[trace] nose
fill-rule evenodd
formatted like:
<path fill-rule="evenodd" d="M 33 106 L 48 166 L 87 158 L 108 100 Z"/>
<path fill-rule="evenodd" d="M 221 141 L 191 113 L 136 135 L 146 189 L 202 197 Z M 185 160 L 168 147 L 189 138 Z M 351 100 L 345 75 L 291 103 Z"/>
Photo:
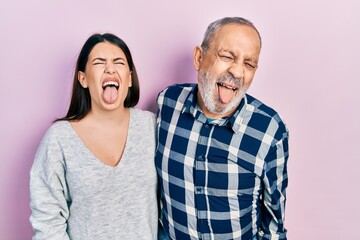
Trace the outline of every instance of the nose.
<path fill-rule="evenodd" d="M 105 73 L 112 74 L 116 72 L 115 68 L 113 64 L 114 63 L 106 63 L 105 69 Z"/>
<path fill-rule="evenodd" d="M 228 68 L 228 72 L 235 78 L 237 78 L 242 79 L 244 76 L 244 67 L 241 63 L 237 63 L 235 62 Z"/>

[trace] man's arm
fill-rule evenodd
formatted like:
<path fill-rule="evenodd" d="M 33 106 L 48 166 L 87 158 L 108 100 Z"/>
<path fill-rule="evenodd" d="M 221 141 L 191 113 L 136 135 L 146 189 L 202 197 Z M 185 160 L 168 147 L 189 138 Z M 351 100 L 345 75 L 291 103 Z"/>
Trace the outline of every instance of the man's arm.
<path fill-rule="evenodd" d="M 287 131 L 283 134 L 283 138 L 274 145 L 265 160 L 265 173 L 263 181 L 264 183 L 264 189 L 261 212 L 262 220 L 261 229 L 258 234 L 258 239 L 281 240 L 287 240 L 286 233 L 287 231 L 284 226 L 286 194 L 286 190 L 288 183 L 287 171 L 288 149 L 288 133 Z"/>

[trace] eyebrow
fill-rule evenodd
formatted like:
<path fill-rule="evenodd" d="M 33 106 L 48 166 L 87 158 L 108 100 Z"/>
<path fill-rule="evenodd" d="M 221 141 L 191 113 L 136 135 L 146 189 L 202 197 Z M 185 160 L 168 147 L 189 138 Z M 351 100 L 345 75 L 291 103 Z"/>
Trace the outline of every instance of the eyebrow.
<path fill-rule="evenodd" d="M 226 52 L 232 54 L 230 55 L 236 56 L 236 55 L 233 51 L 229 50 L 222 49 L 218 51 L 218 53 L 222 52 Z"/>
<path fill-rule="evenodd" d="M 121 57 L 116 57 L 118 58 L 115 58 L 114 57 L 113 62 L 122 61 L 126 62 L 126 60 L 125 59 Z"/>
<path fill-rule="evenodd" d="M 103 58 L 97 57 L 99 58 L 95 58 L 91 61 L 93 62 L 97 60 L 102 61 L 107 61 L 105 60 L 107 59 Z"/>
<path fill-rule="evenodd" d="M 105 58 L 97 57 L 99 58 L 95 58 L 91 61 L 93 62 L 97 60 L 100 61 L 106 62 L 106 59 Z M 118 58 L 114 58 L 113 61 L 124 60 L 124 61 L 126 60 L 120 57 L 116 57 Z"/>
<path fill-rule="evenodd" d="M 246 59 L 244 60 L 251 61 L 257 64 L 258 60 L 259 59 L 253 58 L 249 57 L 251 58 L 244 58 Z"/>

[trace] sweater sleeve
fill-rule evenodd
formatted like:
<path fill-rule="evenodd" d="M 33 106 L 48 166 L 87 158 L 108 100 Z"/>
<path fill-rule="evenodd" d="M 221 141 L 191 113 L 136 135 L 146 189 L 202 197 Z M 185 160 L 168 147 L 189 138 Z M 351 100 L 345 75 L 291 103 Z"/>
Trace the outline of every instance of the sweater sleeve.
<path fill-rule="evenodd" d="M 65 168 L 64 159 L 61 146 L 55 137 L 49 131 L 44 137 L 37 151 L 33 165 L 30 172 L 30 205 L 32 213 L 31 214 L 30 219 L 34 232 L 33 240 L 47 239 L 62 240 L 69 239 L 67 232 L 67 220 L 69 216 L 69 211 L 68 204 L 70 201 L 68 195 L 68 191 L 65 176 Z"/>

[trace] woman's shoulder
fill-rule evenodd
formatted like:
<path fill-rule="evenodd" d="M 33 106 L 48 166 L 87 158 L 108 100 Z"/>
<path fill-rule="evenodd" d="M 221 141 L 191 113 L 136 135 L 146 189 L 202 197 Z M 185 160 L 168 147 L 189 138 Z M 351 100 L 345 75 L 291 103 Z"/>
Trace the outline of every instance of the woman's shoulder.
<path fill-rule="evenodd" d="M 138 126 L 142 128 L 155 128 L 155 122 L 156 122 L 154 113 L 149 111 L 140 109 L 138 108 L 132 108 L 130 109 L 131 113 L 131 118 L 132 126 Z"/>
<path fill-rule="evenodd" d="M 48 128 L 42 138 L 41 137 L 40 145 L 45 146 L 53 145 L 51 146 L 58 145 L 60 142 L 64 142 L 63 139 L 69 139 L 69 136 L 72 136 L 70 123 L 67 121 L 56 121 Z"/>
<path fill-rule="evenodd" d="M 46 132 L 42 138 L 40 142 L 36 153 L 32 171 L 36 171 L 40 170 L 44 168 L 49 169 L 55 166 L 63 160 L 62 154 L 63 144 L 70 144 L 65 137 L 69 134 L 69 130 L 70 124 L 66 121 L 56 121 L 48 128 Z"/>
<path fill-rule="evenodd" d="M 154 113 L 150 111 L 144 110 L 137 108 L 131 108 L 130 110 L 132 115 L 136 117 L 138 117 L 142 119 L 151 119 L 155 118 L 155 114 Z"/>
<path fill-rule="evenodd" d="M 48 129 L 45 135 L 46 136 L 50 137 L 54 137 L 60 135 L 61 135 L 69 131 L 70 123 L 68 121 L 62 120 L 61 121 L 57 121 L 52 124 Z"/>

